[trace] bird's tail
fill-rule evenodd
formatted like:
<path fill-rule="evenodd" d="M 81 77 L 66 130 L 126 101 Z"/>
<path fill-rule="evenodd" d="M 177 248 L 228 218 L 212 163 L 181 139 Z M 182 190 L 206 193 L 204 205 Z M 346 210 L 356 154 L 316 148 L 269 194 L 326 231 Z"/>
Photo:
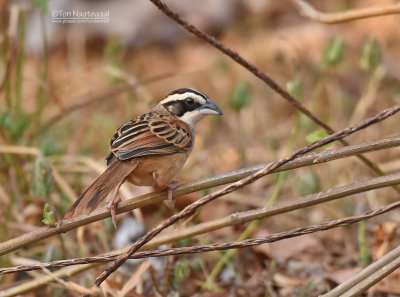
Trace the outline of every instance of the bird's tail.
<path fill-rule="evenodd" d="M 136 166 L 136 162 L 131 162 L 116 160 L 89 186 L 86 190 L 74 203 L 69 210 L 65 215 L 63 219 L 67 219 L 83 214 L 88 214 L 92 212 L 98 205 L 101 201 L 105 199 L 110 192 L 121 182 L 134 170 Z"/>

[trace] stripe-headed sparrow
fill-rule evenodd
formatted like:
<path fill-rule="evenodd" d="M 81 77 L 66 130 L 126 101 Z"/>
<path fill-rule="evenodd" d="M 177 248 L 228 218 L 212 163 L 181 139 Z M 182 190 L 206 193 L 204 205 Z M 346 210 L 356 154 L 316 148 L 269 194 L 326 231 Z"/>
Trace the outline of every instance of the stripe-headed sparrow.
<path fill-rule="evenodd" d="M 114 189 L 113 195 L 108 203 L 111 213 L 114 226 L 116 226 L 116 215 L 115 211 L 119 201 L 115 199 L 119 189 L 125 180 L 139 186 L 146 186 L 167 187 L 169 204 L 173 206 L 172 191 L 176 185 L 172 180 L 183 166 L 193 148 L 195 136 L 194 125 L 206 115 L 222 115 L 222 111 L 204 94 L 193 89 L 183 88 L 172 92 L 147 113 L 140 116 L 128 122 L 117 130 L 111 140 L 111 151 L 107 158 L 107 169 L 75 202 L 64 217 L 66 219 L 82 214 L 87 214 L 93 211 L 104 198 Z"/>

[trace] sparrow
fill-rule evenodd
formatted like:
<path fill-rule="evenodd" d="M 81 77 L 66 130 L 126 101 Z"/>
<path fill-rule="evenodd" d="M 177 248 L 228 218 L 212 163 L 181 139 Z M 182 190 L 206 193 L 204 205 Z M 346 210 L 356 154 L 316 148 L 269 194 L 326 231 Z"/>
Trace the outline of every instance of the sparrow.
<path fill-rule="evenodd" d="M 126 123 L 115 132 L 110 142 L 110 153 L 106 158 L 108 167 L 84 192 L 74 203 L 65 215 L 64 220 L 83 214 L 90 214 L 111 191 L 114 191 L 107 205 L 111 212 L 112 221 L 116 229 L 116 208 L 121 199 L 116 199 L 120 186 L 126 181 L 138 186 L 154 186 L 158 188 L 168 189 L 168 200 L 173 209 L 172 191 L 176 188 L 177 182 L 172 181 L 184 164 L 193 149 L 195 138 L 195 124 L 206 115 L 222 115 L 222 110 L 203 93 L 190 88 L 182 88 L 174 91 L 169 94 L 148 112 Z"/>

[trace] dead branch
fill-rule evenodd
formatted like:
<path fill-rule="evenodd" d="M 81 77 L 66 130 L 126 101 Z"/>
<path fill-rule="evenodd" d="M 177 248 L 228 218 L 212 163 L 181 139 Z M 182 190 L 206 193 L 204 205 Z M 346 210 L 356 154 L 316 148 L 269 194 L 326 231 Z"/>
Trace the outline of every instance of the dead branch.
<path fill-rule="evenodd" d="M 366 212 L 360 215 L 343 218 L 305 227 L 301 227 L 287 231 L 276 233 L 268 236 L 244 240 L 239 242 L 219 243 L 208 245 L 204 245 L 188 247 L 165 249 L 141 252 L 129 257 L 129 259 L 138 259 L 152 257 L 161 257 L 175 255 L 183 255 L 201 253 L 214 251 L 249 247 L 278 241 L 303 235 L 331 229 L 352 224 L 361 221 L 369 219 L 373 217 L 390 211 L 400 207 L 400 202 L 394 202 L 394 203 Z M 48 263 L 42 263 L 38 264 L 21 266 L 0 270 L 0 274 L 13 273 L 23 271 L 39 270 L 44 268 L 48 269 L 62 267 L 72 265 L 96 263 L 102 263 L 117 260 L 120 254 L 110 254 L 108 255 L 55 261 Z"/>
<path fill-rule="evenodd" d="M 344 296 L 348 297 L 353 296 L 357 296 L 384 278 L 395 270 L 400 267 L 400 247 L 397 247 L 358 273 L 336 287 L 332 290 L 321 296 L 322 297 L 335 297 Z"/>
<path fill-rule="evenodd" d="M 271 172 L 275 169 L 299 156 L 311 151 L 326 144 L 343 138 L 382 120 L 400 111 L 400 105 L 394 105 L 394 106 L 381 112 L 380 113 L 357 124 L 335 133 L 318 141 L 304 147 L 296 151 L 290 155 L 275 162 L 271 163 L 255 173 L 224 188 L 215 192 L 205 196 L 191 204 L 181 211 L 160 223 L 160 224 L 148 232 L 129 248 L 127 252 L 116 260 L 112 266 L 96 278 L 95 285 L 99 286 L 109 275 L 117 269 L 133 254 L 146 243 L 152 239 L 164 229 L 178 221 L 193 214 L 199 207 L 208 203 L 222 196 L 239 189 L 247 185 L 252 183 Z"/>
<path fill-rule="evenodd" d="M 400 136 L 397 136 L 350 146 L 341 148 L 312 153 L 295 159 L 280 167 L 272 172 L 284 171 L 306 166 L 314 165 L 367 152 L 385 149 L 400 146 Z M 78 217 L 64 222 L 63 225 L 54 227 L 43 227 L 39 229 L 7 241 L 0 244 L 0 255 L 3 255 L 50 237 L 69 231 L 81 226 L 110 217 L 110 211 L 104 208 L 87 216 Z M 262 164 L 237 170 L 191 183 L 180 185 L 174 192 L 174 196 L 178 196 L 190 193 L 204 189 L 223 185 L 237 181 L 265 167 L 270 163 Z M 147 205 L 164 200 L 167 197 L 161 192 L 157 192 L 133 198 L 121 203 L 118 208 L 117 213 L 123 213 Z M 23 154 L 37 154 L 37 148 L 9 146 L 0 146 L 0 153 Z"/>
<path fill-rule="evenodd" d="M 260 79 L 269 86 L 269 87 L 280 95 L 297 109 L 303 113 L 318 125 L 324 129 L 330 134 L 335 133 L 335 130 L 325 123 L 310 111 L 283 88 L 277 84 L 274 80 L 264 73 L 260 71 L 257 67 L 249 62 L 237 53 L 222 43 L 214 37 L 209 35 L 183 19 L 180 15 L 173 11 L 164 3 L 160 0 L 149 0 L 166 15 L 189 32 L 210 44 L 217 49 L 248 70 L 254 75 Z M 374 172 L 378 175 L 385 175 L 385 173 L 375 164 L 367 158 L 361 155 L 357 155 L 358 158 Z M 349 145 L 349 143 L 341 138 L 339 141 L 345 146 Z M 396 191 L 400 192 L 396 187 Z"/>
<path fill-rule="evenodd" d="M 376 6 L 333 13 L 327 13 L 321 12 L 317 10 L 311 5 L 307 2 L 303 0 L 289 0 L 298 10 L 301 15 L 307 18 L 321 23 L 330 24 L 346 22 L 367 18 L 387 15 L 392 14 L 396 14 L 400 13 L 400 4 L 394 4 L 383 6 Z"/>

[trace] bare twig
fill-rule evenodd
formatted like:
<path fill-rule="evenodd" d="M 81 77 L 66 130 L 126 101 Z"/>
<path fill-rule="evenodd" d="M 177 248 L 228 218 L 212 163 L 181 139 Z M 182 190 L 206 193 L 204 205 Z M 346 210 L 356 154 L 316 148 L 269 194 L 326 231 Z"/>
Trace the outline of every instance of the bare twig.
<path fill-rule="evenodd" d="M 54 281 L 54 276 L 61 278 L 68 276 L 73 275 L 86 270 L 89 268 L 97 266 L 101 264 L 93 263 L 95 264 L 81 265 L 70 267 L 66 267 L 58 271 L 54 272 L 52 276 L 48 275 L 44 275 L 31 281 L 26 282 L 15 287 L 10 288 L 2 291 L 0 291 L 0 297 L 4 297 L 19 296 L 26 293 L 41 287 L 45 285 Z"/>
<path fill-rule="evenodd" d="M 277 233 L 264 237 L 249 239 L 237 242 L 220 243 L 190 247 L 172 248 L 141 252 L 140 252 L 128 258 L 133 259 L 138 259 L 152 257 L 159 257 L 175 255 L 191 254 L 208 252 L 212 251 L 242 248 L 274 242 L 303 235 L 331 229 L 355 223 L 360 221 L 369 219 L 373 217 L 390 211 L 400 207 L 400 202 L 394 202 L 394 203 L 366 212 L 360 215 L 348 217 L 305 227 L 300 227 L 292 230 Z M 30 265 L 26 265 L 5 269 L 1 269 L 1 274 L 12 273 L 24 271 L 38 270 L 44 268 L 48 269 L 80 264 L 101 263 L 117 260 L 120 255 L 118 254 L 110 254 L 101 256 L 55 261 L 48 263 L 43 263 Z"/>
<path fill-rule="evenodd" d="M 400 247 L 397 247 L 391 251 L 367 267 L 357 274 L 351 277 L 347 280 L 330 291 L 320 297 L 322 297 L 357 296 L 381 280 L 395 270 L 400 267 Z"/>
<path fill-rule="evenodd" d="M 388 186 L 392 183 L 397 183 L 397 174 L 384 177 L 380 177 L 364 182 L 329 190 L 325 192 L 318 193 L 302 198 L 296 200 L 292 203 L 288 202 L 282 203 L 272 208 L 254 210 L 235 214 L 228 217 L 219 219 L 209 222 L 204 223 L 181 230 L 175 231 L 171 234 L 167 234 L 160 236 L 143 246 L 141 250 L 146 250 L 151 249 L 166 243 L 175 242 L 181 239 L 190 237 L 231 225 L 247 222 L 255 219 L 259 219 L 293 210 L 303 206 L 309 206 L 326 201 L 346 196 L 358 192 L 365 191 L 384 186 Z M 33 280 L 13 288 L 7 290 L 8 294 L 4 295 L 0 294 L 0 296 L 12 296 L 28 292 L 52 281 L 52 279 L 45 276 L 40 282 Z M 89 269 L 100 264 L 92 263 L 93 264 L 78 265 L 71 267 L 67 267 L 55 272 L 60 277 L 68 277 Z M 87 264 L 90 259 L 97 259 L 95 258 L 89 258 L 80 260 L 75 259 L 65 261 L 82 261 Z M 0 274 L 7 272 L 8 269 L 11 274 L 15 268 L 2 269 Z M 111 252 L 111 255 L 122 253 L 127 249 L 120 250 Z M 110 257 L 110 254 L 102 256 Z M 58 264 L 62 267 L 62 261 Z"/>
<path fill-rule="evenodd" d="M 180 15 L 173 11 L 164 3 L 160 0 L 150 0 L 154 5 L 170 18 L 189 32 L 210 44 L 217 49 L 248 70 L 254 75 L 266 83 L 269 87 L 280 95 L 297 109 L 303 113 L 318 125 L 324 129 L 330 134 L 335 133 L 335 130 L 325 123 L 310 111 L 303 105 L 272 79 L 264 73 L 260 71 L 257 67 L 246 60 L 236 52 L 229 48 L 214 37 L 209 35 L 183 19 Z M 358 158 L 374 172 L 379 175 L 386 175 L 378 166 L 362 155 L 357 155 Z M 345 146 L 349 145 L 349 143 L 341 138 L 339 141 Z M 395 189 L 400 193 L 399 189 L 395 188 Z"/>
<path fill-rule="evenodd" d="M 98 276 L 96 280 L 95 285 L 99 286 L 109 275 L 117 269 L 134 253 L 142 246 L 153 238 L 163 230 L 181 219 L 193 214 L 199 207 L 208 203 L 222 196 L 234 191 L 247 185 L 270 173 L 275 169 L 299 156 L 311 151 L 326 144 L 343 138 L 382 120 L 400 111 L 400 105 L 394 105 L 394 106 L 381 112 L 373 117 L 367 119 L 353 126 L 337 132 L 329 136 L 302 148 L 296 151 L 285 158 L 279 160 L 268 165 L 262 169 L 239 181 L 233 184 L 215 192 L 205 196 L 188 206 L 180 212 L 165 220 L 142 237 L 135 243 L 130 248 L 126 253 L 118 258 L 111 267 Z"/>
<path fill-rule="evenodd" d="M 400 13 L 400 4 L 394 4 L 382 6 L 376 6 L 333 13 L 324 13 L 317 10 L 311 5 L 307 2 L 303 0 L 290 0 L 294 6 L 298 9 L 300 14 L 305 17 L 312 20 L 322 23 L 329 24 L 339 23 L 362 19 L 367 18 L 387 15 L 392 14 L 396 14 Z"/>
<path fill-rule="evenodd" d="M 309 154 L 289 162 L 273 171 L 273 172 L 284 171 L 305 166 L 313 165 L 358 154 L 400 146 L 400 136 L 397 136 L 350 146 L 337 149 L 333 149 Z M 0 243 L 0 256 L 55 235 L 63 233 L 84 225 L 106 218 L 110 216 L 109 210 L 104 208 L 89 215 L 75 218 L 64 222 L 63 225 L 55 227 L 44 227 L 16 238 Z M 255 166 L 241 169 L 191 183 L 180 185 L 174 192 L 175 197 L 208 188 L 219 186 L 237 181 L 263 168 L 270 163 L 266 163 Z M 121 203 L 118 208 L 117 213 L 123 213 L 147 205 L 164 200 L 165 196 L 162 192 L 157 192 L 133 198 Z M 36 154 L 37 149 L 29 147 L 0 146 L 0 153 L 29 154 Z"/>

